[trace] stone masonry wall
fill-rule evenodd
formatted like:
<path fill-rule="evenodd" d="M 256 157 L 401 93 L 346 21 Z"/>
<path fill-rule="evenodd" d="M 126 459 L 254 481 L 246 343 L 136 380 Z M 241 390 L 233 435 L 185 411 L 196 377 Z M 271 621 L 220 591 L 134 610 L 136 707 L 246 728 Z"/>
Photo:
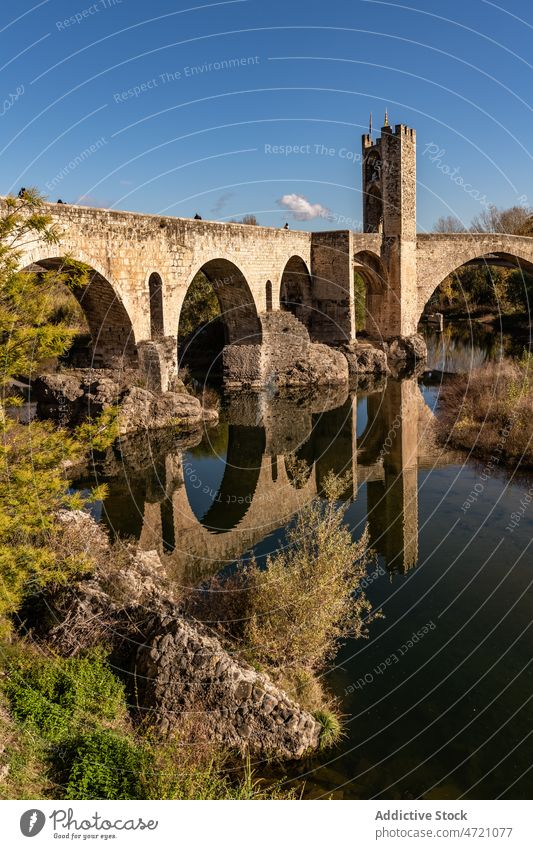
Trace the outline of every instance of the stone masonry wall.
<path fill-rule="evenodd" d="M 318 746 L 321 725 L 264 675 L 231 656 L 221 645 L 217 638 L 180 618 L 157 617 L 153 625 L 153 635 L 137 650 L 136 669 L 141 704 L 156 712 L 162 732 L 171 730 L 178 717 L 187 720 L 189 713 L 193 715 L 195 727 L 201 726 L 202 733 L 226 746 L 261 754 L 296 759 Z"/>

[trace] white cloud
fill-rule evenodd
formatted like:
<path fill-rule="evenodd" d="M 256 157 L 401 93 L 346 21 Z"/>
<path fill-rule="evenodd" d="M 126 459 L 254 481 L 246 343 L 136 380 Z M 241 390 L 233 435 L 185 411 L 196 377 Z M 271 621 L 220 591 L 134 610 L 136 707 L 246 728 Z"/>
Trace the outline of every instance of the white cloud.
<path fill-rule="evenodd" d="M 291 212 L 294 219 L 299 221 L 310 220 L 319 217 L 327 217 L 330 211 L 325 207 L 318 203 L 312 203 L 304 196 L 293 193 L 282 196 L 276 203 Z"/>

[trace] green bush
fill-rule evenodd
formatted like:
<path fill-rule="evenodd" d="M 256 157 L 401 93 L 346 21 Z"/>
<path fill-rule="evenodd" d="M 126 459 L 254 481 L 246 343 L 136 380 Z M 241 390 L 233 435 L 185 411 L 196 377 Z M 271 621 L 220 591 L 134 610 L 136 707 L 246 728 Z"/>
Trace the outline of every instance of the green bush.
<path fill-rule="evenodd" d="M 142 779 L 143 767 L 147 759 L 145 750 L 127 738 L 107 729 L 99 729 L 91 733 L 81 735 L 63 751 L 66 772 L 65 779 L 65 799 L 144 799 Z"/>
<path fill-rule="evenodd" d="M 115 723 L 126 718 L 126 708 L 123 685 L 113 674 L 105 662 L 103 654 L 98 652 L 83 657 L 64 660 L 50 660 L 42 658 L 20 661 L 11 669 L 6 689 L 13 714 L 18 721 L 34 728 L 50 743 L 58 743 L 74 733 L 79 727 L 94 726 L 95 722 Z"/>

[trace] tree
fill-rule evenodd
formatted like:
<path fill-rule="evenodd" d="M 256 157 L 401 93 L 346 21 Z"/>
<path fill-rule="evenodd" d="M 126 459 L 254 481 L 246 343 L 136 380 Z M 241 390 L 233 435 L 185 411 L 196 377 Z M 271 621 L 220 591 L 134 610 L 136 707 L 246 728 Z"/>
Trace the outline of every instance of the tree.
<path fill-rule="evenodd" d="M 54 294 L 60 284 L 74 290 L 89 283 L 89 267 L 66 257 L 58 270 L 38 273 L 18 269 L 23 248 L 36 241 L 51 245 L 58 244 L 59 234 L 50 217 L 44 212 L 43 199 L 35 189 L 27 189 L 21 198 L 8 197 L 5 202 L 5 212 L 0 219 L 0 386 L 6 386 L 14 376 L 28 376 L 43 359 L 65 354 L 77 332 L 63 320 L 57 320 Z"/>
<path fill-rule="evenodd" d="M 231 219 L 229 223 L 238 223 L 258 226 L 258 220 L 254 214 L 249 213 L 244 215 L 240 220 L 236 219 Z"/>
<path fill-rule="evenodd" d="M 466 232 L 467 229 L 460 219 L 453 215 L 439 217 L 436 222 L 434 228 L 434 232 L 439 233 L 455 233 Z"/>
<path fill-rule="evenodd" d="M 178 334 L 178 341 L 183 341 L 200 326 L 209 323 L 221 315 L 220 305 L 213 286 L 200 270 L 195 276 L 188 290 L 181 310 Z"/>
<path fill-rule="evenodd" d="M 531 228 L 531 216 L 527 209 L 521 206 L 515 206 L 505 209 L 494 206 L 490 206 L 472 219 L 471 228 L 471 232 L 489 232 L 504 233 L 518 235 L 527 235 Z"/>
<path fill-rule="evenodd" d="M 11 411 L 17 400 L 9 397 L 9 384 L 14 376 L 28 376 L 45 358 L 65 354 L 76 332 L 60 321 L 54 323 L 49 320 L 55 309 L 51 294 L 60 283 L 73 287 L 86 285 L 89 268 L 65 257 L 58 271 L 39 274 L 18 269 L 23 246 L 37 240 L 56 245 L 60 235 L 43 209 L 43 200 L 36 190 L 26 190 L 21 198 L 7 198 L 0 220 L 0 381 L 3 391 L 0 401 L 0 556 L 0 625 L 6 630 L 7 621 L 4 617 L 15 612 L 26 595 L 49 583 L 65 581 L 86 566 L 82 557 L 77 557 L 58 542 L 62 532 L 57 519 L 58 509 L 63 506 L 80 507 L 84 502 L 81 497 L 69 495 L 69 486 L 63 470 L 64 461 L 78 459 L 85 448 L 74 435 L 58 429 L 48 422 L 33 421 L 26 425 L 18 421 Z"/>

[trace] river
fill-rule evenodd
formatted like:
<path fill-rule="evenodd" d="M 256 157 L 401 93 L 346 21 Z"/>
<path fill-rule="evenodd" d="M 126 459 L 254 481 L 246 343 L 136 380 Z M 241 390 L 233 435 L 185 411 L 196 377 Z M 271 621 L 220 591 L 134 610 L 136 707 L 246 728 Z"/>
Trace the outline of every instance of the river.
<path fill-rule="evenodd" d="M 305 798 L 531 798 L 533 779 L 530 739 L 533 689 L 533 479 L 498 468 L 487 475 L 481 462 L 444 450 L 434 442 L 433 424 L 440 383 L 450 372 L 467 370 L 509 349 L 510 342 L 486 331 L 448 330 L 442 335 L 428 333 L 429 366 L 422 378 L 389 382 L 378 391 L 284 398 L 271 394 L 226 397 L 219 427 L 208 431 L 201 444 L 178 450 L 153 442 L 132 460 L 126 455 L 98 481 L 108 483 L 109 494 L 96 513 L 115 535 L 135 537 L 144 548 L 159 547 L 169 570 L 185 586 L 195 585 L 252 550 L 261 558 L 284 543 L 286 527 L 302 500 L 316 495 L 327 471 L 348 472 L 346 521 L 357 539 L 367 523 L 377 559 L 368 574 L 366 594 L 385 615 L 371 624 L 368 640 L 347 640 L 323 675 L 344 719 L 345 736 L 337 747 L 313 759 L 282 767 L 287 782 L 304 781 Z M 285 460 L 292 451 L 309 464 L 309 476 L 297 487 Z"/>

